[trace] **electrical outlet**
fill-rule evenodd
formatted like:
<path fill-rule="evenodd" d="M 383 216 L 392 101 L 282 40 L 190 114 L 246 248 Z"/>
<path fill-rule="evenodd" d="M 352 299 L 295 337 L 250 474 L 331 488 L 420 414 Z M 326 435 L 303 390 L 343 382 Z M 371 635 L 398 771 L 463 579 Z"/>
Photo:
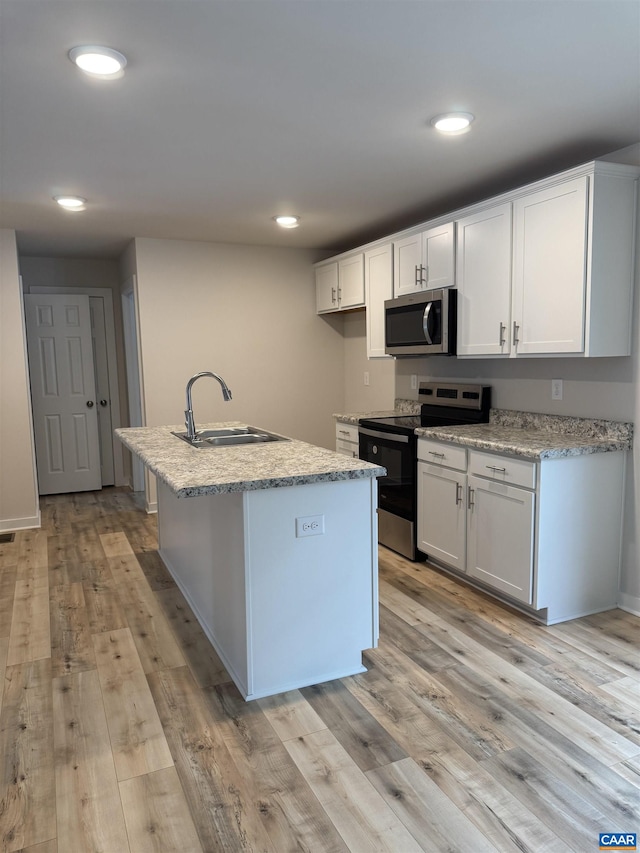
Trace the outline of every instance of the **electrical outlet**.
<path fill-rule="evenodd" d="M 411 390 L 417 390 L 417 375 L 413 373 L 410 377 L 410 384 Z"/>
<path fill-rule="evenodd" d="M 551 384 L 551 399 L 557 401 L 561 401 L 563 398 L 563 379 L 552 379 Z"/>
<path fill-rule="evenodd" d="M 324 534 L 324 515 L 315 515 L 317 516 L 298 517 L 295 519 L 296 525 L 296 538 L 316 535 L 320 535 Z"/>
<path fill-rule="evenodd" d="M 370 378 L 369 373 L 370 372 L 366 371 L 364 373 L 364 384 L 365 386 L 369 386 L 370 382 Z"/>

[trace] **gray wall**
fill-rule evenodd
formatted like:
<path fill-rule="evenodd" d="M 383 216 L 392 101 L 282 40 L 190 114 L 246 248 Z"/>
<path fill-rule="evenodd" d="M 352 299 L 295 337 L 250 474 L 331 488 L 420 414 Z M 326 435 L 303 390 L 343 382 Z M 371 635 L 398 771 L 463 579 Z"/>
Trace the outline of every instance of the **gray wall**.
<path fill-rule="evenodd" d="M 0 531 L 9 531 L 40 525 L 40 515 L 36 477 L 25 333 L 15 234 L 13 230 L 1 229 L 0 234 Z"/>
<path fill-rule="evenodd" d="M 225 403 L 214 380 L 203 380 L 194 387 L 193 398 L 196 421 L 241 420 L 326 447 L 334 447 L 334 424 L 331 415 L 342 407 L 344 394 L 344 348 L 339 324 L 315 315 L 315 288 L 312 263 L 317 257 L 310 251 L 195 242 L 135 239 L 135 262 L 130 251 L 127 256 L 127 272 L 135 265 L 137 289 L 145 416 L 147 425 L 179 424 L 183 421 L 185 385 L 189 377 L 200 370 L 213 370 L 226 380 L 233 393 L 233 401 Z"/>
<path fill-rule="evenodd" d="M 395 360 L 391 358 L 383 358 L 367 359 L 366 346 L 366 318 L 364 310 L 343 315 L 343 328 L 345 363 L 344 380 L 345 412 L 366 412 L 393 409 L 395 396 Z M 364 373 L 368 373 L 369 385 L 364 385 Z"/>

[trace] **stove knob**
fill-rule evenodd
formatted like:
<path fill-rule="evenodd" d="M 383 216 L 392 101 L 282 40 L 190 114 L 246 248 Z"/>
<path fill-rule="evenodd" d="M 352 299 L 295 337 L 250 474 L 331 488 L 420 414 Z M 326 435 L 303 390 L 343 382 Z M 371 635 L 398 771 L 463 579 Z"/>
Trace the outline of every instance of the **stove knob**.
<path fill-rule="evenodd" d="M 377 445 L 373 445 L 372 450 L 373 453 L 376 454 L 378 453 L 378 449 Z"/>

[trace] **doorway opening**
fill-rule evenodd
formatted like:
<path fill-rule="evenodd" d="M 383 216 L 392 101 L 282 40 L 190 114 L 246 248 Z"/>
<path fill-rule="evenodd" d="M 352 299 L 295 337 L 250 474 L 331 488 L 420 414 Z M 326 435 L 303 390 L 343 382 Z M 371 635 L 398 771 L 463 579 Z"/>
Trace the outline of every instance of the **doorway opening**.
<path fill-rule="evenodd" d="M 68 491 L 78 491 L 112 485 L 127 485 L 122 447 L 112 431 L 122 425 L 120 407 L 113 297 L 110 288 L 56 287 L 31 286 L 25 296 L 25 304 L 31 298 L 42 299 L 44 304 L 55 297 L 69 297 L 70 304 L 77 297 L 83 297 L 88 302 L 88 312 L 78 308 L 78 323 L 81 315 L 88 324 L 89 350 L 81 344 L 83 334 L 86 340 L 87 329 L 71 330 L 65 341 L 63 358 L 70 372 L 67 383 L 80 406 L 72 406 L 74 412 L 67 418 L 64 436 L 62 430 L 64 415 L 55 411 L 41 412 L 39 423 L 35 417 L 37 409 L 36 395 L 44 396 L 46 404 L 52 403 L 57 373 L 63 366 L 56 358 L 53 334 L 48 335 L 46 328 L 28 342 L 39 488 L 40 494 Z M 88 378 L 81 379 L 80 364 L 83 360 L 90 363 L 91 384 Z M 87 476 L 85 469 L 99 465 L 98 479 Z M 92 438 L 91 419 L 96 422 L 97 429 Z M 64 467 L 72 469 L 64 474 Z"/>

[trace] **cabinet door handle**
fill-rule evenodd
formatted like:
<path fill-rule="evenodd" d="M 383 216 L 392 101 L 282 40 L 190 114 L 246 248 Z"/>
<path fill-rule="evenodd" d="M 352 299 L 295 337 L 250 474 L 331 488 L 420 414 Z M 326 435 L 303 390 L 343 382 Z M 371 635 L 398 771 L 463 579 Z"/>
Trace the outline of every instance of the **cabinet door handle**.
<path fill-rule="evenodd" d="M 504 346 L 505 344 L 505 337 L 504 337 L 506 330 L 506 325 L 501 322 L 500 321 L 499 342 L 500 347 Z"/>
<path fill-rule="evenodd" d="M 426 286 L 428 285 L 429 277 L 429 269 L 428 264 L 427 266 L 423 266 L 422 269 L 424 271 L 424 275 L 423 282 Z"/>
<path fill-rule="evenodd" d="M 518 333 L 520 326 L 516 323 L 518 322 L 514 321 L 513 326 L 513 342 L 516 347 L 519 342 Z"/>
<path fill-rule="evenodd" d="M 414 278 L 415 286 L 417 289 L 420 285 L 419 274 L 419 269 L 420 269 L 418 265 L 416 265 L 415 268 L 415 276 Z"/>
<path fill-rule="evenodd" d="M 429 455 L 431 455 L 435 457 L 444 459 L 445 458 L 445 454 L 443 453 L 431 451 L 429 451 Z"/>
<path fill-rule="evenodd" d="M 456 483 L 456 498 L 455 500 L 456 506 L 462 504 L 463 498 L 463 488 L 460 483 Z"/>
<path fill-rule="evenodd" d="M 337 288 L 333 287 L 331 289 L 332 296 L 331 298 L 332 304 L 336 302 L 336 289 Z"/>
<path fill-rule="evenodd" d="M 342 297 L 341 295 L 342 291 L 342 288 L 338 286 L 337 295 L 338 302 L 340 302 Z"/>
<path fill-rule="evenodd" d="M 484 466 L 490 470 L 491 470 L 495 473 L 506 473 L 506 468 L 502 467 L 502 468 L 494 466 L 488 465 Z"/>
<path fill-rule="evenodd" d="M 468 509 L 472 509 L 475 506 L 473 498 L 474 492 L 475 490 L 470 487 L 468 487 L 468 499 L 467 503 Z"/>

